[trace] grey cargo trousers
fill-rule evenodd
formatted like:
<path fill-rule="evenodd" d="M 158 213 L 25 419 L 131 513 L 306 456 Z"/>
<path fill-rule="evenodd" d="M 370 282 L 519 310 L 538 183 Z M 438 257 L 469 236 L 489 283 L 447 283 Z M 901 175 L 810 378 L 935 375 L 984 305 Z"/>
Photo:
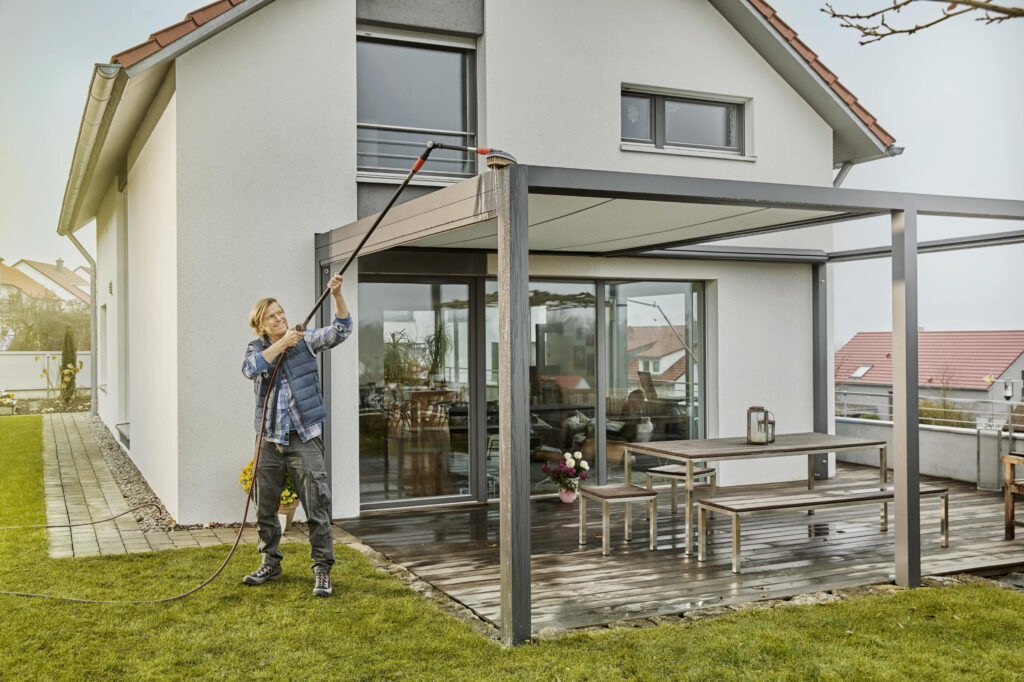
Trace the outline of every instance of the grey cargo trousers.
<path fill-rule="evenodd" d="M 296 432 L 290 432 L 287 446 L 265 441 L 261 445 L 259 465 L 256 478 L 257 523 L 259 540 L 258 547 L 264 565 L 275 567 L 280 566 L 283 556 L 279 548 L 282 532 L 277 514 L 285 481 L 285 472 L 290 473 L 308 522 L 313 572 L 330 572 L 335 560 L 333 549 L 333 537 L 331 525 L 331 493 L 324 462 L 324 451 L 321 437 L 315 437 L 303 443 Z"/>

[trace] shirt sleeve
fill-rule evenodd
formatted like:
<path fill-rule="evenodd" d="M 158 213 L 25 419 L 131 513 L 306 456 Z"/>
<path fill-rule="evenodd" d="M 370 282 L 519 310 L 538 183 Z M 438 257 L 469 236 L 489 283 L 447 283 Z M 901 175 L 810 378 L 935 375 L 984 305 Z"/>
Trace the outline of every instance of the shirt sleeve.
<path fill-rule="evenodd" d="M 353 324 L 351 314 L 344 318 L 334 317 L 332 324 L 326 327 L 310 330 L 305 333 L 303 338 L 312 353 L 317 353 L 335 347 L 344 341 L 351 333 Z"/>
<path fill-rule="evenodd" d="M 254 341 L 247 348 L 242 367 L 242 372 L 245 377 L 250 380 L 255 379 L 258 375 L 266 376 L 271 365 L 262 355 L 262 349 L 258 343 Z"/>

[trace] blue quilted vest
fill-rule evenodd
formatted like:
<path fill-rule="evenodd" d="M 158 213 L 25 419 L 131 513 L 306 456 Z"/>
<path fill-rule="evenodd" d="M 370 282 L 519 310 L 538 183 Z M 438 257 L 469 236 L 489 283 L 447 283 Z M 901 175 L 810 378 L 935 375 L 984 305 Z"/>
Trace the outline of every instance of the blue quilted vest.
<path fill-rule="evenodd" d="M 279 373 L 283 373 L 288 383 L 298 410 L 296 429 L 308 428 L 325 420 L 327 415 L 323 402 L 316 359 L 305 342 L 300 342 L 286 352 Z M 257 401 L 254 422 L 255 428 L 259 432 L 261 411 L 267 393 L 270 374 L 265 378 L 261 377 L 257 380 L 255 388 Z M 269 339 L 264 337 L 259 340 L 261 348 L 265 349 L 271 345 Z M 275 377 L 275 384 L 280 380 Z"/>

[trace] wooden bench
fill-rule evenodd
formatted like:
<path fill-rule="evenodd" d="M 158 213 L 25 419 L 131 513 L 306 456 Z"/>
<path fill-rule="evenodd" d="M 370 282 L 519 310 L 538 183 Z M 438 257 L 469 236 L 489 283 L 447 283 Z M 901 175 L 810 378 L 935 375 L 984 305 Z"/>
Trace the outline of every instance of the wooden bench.
<path fill-rule="evenodd" d="M 1011 540 L 1015 538 L 1015 526 L 1024 527 L 1024 521 L 1015 520 L 1014 495 L 1024 495 L 1024 478 L 1017 479 L 1015 475 L 1015 467 L 1020 466 L 1024 467 L 1024 452 L 1011 452 L 1001 458 L 1004 465 L 1004 490 L 1005 512 L 1005 538 Z"/>
<path fill-rule="evenodd" d="M 583 487 L 579 488 L 579 546 L 587 545 L 586 520 L 586 500 L 589 498 L 601 501 L 602 505 L 602 554 L 608 556 L 610 549 L 610 503 L 625 503 L 625 541 L 631 540 L 631 502 L 648 502 L 649 508 L 650 550 L 656 549 L 657 541 L 657 492 L 629 484 L 599 486 Z"/>
<path fill-rule="evenodd" d="M 671 464 L 656 467 L 646 470 L 646 486 L 648 490 L 653 490 L 653 479 L 658 477 L 671 479 L 671 512 L 674 516 L 678 510 L 677 499 L 678 480 L 687 481 L 686 464 Z M 715 496 L 717 490 L 716 479 L 716 469 L 708 467 L 694 467 L 694 479 L 708 476 L 711 490 L 711 497 Z"/>
<path fill-rule="evenodd" d="M 887 487 L 831 488 L 774 496 L 763 495 L 726 498 L 710 498 L 699 501 L 698 536 L 698 561 L 705 561 L 707 544 L 705 532 L 707 524 L 706 516 L 709 510 L 732 515 L 732 573 L 740 574 L 740 520 L 742 516 L 771 511 L 798 511 L 876 503 L 894 500 L 893 487 Z M 921 496 L 939 496 L 941 500 L 940 520 L 941 546 L 948 547 L 948 489 L 922 485 L 919 492 Z M 880 523 L 882 532 L 887 529 L 887 519 L 883 516 Z"/>

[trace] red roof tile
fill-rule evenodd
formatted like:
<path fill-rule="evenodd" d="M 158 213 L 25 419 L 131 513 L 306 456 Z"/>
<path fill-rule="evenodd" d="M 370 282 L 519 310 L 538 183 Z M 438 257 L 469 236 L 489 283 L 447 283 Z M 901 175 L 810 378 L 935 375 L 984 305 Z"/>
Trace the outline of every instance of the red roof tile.
<path fill-rule="evenodd" d="M 778 31 L 783 40 L 789 43 L 794 49 L 825 82 L 826 86 L 831 88 L 846 104 L 850 106 L 853 112 L 865 125 L 884 145 L 889 146 L 895 142 L 895 138 L 876 123 L 876 119 L 862 106 L 857 103 L 857 99 L 844 87 L 840 84 L 835 74 L 825 67 L 810 48 L 798 38 L 796 33 L 778 17 L 777 12 L 767 3 L 762 0 L 746 0 L 752 7 L 764 16 L 767 21 Z"/>
<path fill-rule="evenodd" d="M 679 337 L 686 338 L 686 327 L 682 325 L 675 326 L 678 337 L 667 324 L 659 326 L 630 326 L 627 331 L 627 347 L 628 351 L 637 355 L 650 358 L 654 357 L 659 358 L 684 349 Z"/>
<path fill-rule="evenodd" d="M 185 20 L 152 34 L 147 41 L 123 51 L 111 57 L 111 63 L 117 63 L 126 68 L 142 60 L 184 36 L 245 0 L 219 0 L 187 14 Z"/>
<path fill-rule="evenodd" d="M 1005 331 L 921 331 L 918 336 L 918 360 L 919 386 L 937 388 L 943 387 L 984 390 L 990 385 L 983 379 L 991 374 L 998 379 L 1024 352 L 1024 330 Z M 892 385 L 892 332 L 860 332 L 835 354 L 835 384 L 859 384 Z M 851 375 L 861 366 L 872 366 L 860 379 L 850 379 Z"/>

